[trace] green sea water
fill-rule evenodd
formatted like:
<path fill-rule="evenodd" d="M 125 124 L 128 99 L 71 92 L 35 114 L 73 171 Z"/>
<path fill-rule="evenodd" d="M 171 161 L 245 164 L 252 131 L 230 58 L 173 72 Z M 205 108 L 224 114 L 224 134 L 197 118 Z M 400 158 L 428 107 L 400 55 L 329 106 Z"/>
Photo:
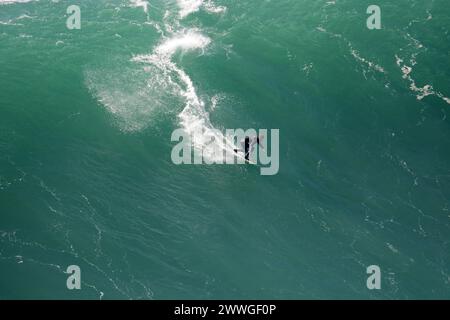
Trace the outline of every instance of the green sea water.
<path fill-rule="evenodd" d="M 367 8 L 374 0 L 229 0 L 199 1 L 152 0 L 145 2 L 123 0 L 29 1 L 0 0 L 0 299 L 448 299 L 450 295 L 450 9 L 447 0 L 380 0 L 382 30 L 367 29 Z M 191 129 L 199 124 L 209 128 L 280 128 L 280 169 L 277 175 L 263 177 L 255 166 L 173 165 L 171 134 L 177 128 Z M 82 290 L 67 290 L 65 270 L 70 264 L 81 267 Z M 368 290 L 366 267 L 377 264 L 381 270 L 381 290 Z M 66 25 L 68 5 L 80 5 L 81 30 L 69 30 Z"/>

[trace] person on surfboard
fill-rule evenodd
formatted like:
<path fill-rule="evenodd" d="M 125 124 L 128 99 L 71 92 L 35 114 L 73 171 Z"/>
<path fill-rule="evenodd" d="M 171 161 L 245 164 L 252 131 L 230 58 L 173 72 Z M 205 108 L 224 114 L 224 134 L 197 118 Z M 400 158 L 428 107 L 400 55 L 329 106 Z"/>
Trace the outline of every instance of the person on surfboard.
<path fill-rule="evenodd" d="M 250 155 L 253 151 L 256 144 L 258 144 L 261 148 L 265 149 L 264 148 L 261 144 L 261 140 L 265 137 L 262 135 L 254 137 L 246 136 L 245 139 L 241 141 L 241 146 L 242 144 L 243 149 L 235 149 L 233 150 L 237 153 L 239 151 L 244 152 L 244 156 L 246 161 L 250 161 L 249 158 Z"/>

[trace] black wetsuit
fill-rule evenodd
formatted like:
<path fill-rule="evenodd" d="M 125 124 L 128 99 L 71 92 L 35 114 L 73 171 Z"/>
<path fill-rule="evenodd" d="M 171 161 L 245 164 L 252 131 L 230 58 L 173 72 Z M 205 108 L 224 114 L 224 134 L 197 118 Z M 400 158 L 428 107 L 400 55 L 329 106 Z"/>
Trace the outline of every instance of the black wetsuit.
<path fill-rule="evenodd" d="M 246 137 L 244 141 L 244 152 L 245 160 L 248 161 L 249 161 L 250 151 L 251 138 L 250 137 Z M 239 151 L 238 149 L 234 149 L 235 152 L 237 153 Z M 259 136 L 257 139 L 257 143 L 259 144 Z"/>
<path fill-rule="evenodd" d="M 248 162 L 249 161 L 250 147 L 250 138 L 248 137 L 246 137 L 244 143 L 244 150 L 245 158 Z"/>

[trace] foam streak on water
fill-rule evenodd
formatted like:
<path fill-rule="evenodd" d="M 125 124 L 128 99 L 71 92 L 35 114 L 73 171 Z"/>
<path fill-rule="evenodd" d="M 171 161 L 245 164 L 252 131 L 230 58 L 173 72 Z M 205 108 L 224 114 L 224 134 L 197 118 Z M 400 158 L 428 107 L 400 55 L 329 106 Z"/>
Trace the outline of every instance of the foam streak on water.
<path fill-rule="evenodd" d="M 185 52 L 195 50 L 203 52 L 211 42 L 210 38 L 201 33 L 201 30 L 195 29 L 184 29 L 181 31 L 175 32 L 168 38 L 163 40 L 154 50 L 151 54 L 134 56 L 133 61 L 153 64 L 159 68 L 166 76 L 166 83 L 178 86 L 180 95 L 185 99 L 185 106 L 183 110 L 179 115 L 181 127 L 191 136 L 195 133 L 203 132 L 203 136 L 196 136 L 192 142 L 195 147 L 206 149 L 203 154 L 211 160 L 221 160 L 212 158 L 216 156 L 214 150 L 218 148 L 230 151 L 233 147 L 231 143 L 227 142 L 224 144 L 224 136 L 217 133 L 214 127 L 210 122 L 209 115 L 205 108 L 205 103 L 198 97 L 196 88 L 189 75 L 172 60 L 174 54 L 178 51 Z M 183 18 L 192 13 L 197 11 L 203 3 L 202 1 L 178 1 L 180 8 L 179 17 Z M 171 74 L 175 74 L 181 83 L 174 83 Z M 208 2 L 208 8 L 217 8 L 210 2 Z M 169 25 L 165 28 L 173 31 L 173 26 Z M 214 137 L 214 143 L 210 143 L 210 136 Z M 222 12 L 222 10 L 213 10 L 213 12 Z M 180 23 L 177 19 L 175 24 Z"/>
<path fill-rule="evenodd" d="M 0 5 L 5 5 L 19 3 L 25 3 L 33 1 L 34 0 L 0 0 Z"/>

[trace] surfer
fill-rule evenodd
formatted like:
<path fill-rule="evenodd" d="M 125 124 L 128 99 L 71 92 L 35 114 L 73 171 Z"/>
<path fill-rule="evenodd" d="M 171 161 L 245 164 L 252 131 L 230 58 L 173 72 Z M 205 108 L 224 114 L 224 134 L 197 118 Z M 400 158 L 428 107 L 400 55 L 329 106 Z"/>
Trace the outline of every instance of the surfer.
<path fill-rule="evenodd" d="M 265 137 L 262 135 L 254 137 L 246 136 L 244 140 L 241 141 L 241 146 L 242 144 L 243 149 L 234 149 L 234 150 L 236 154 L 239 150 L 240 151 L 244 152 L 244 156 L 246 161 L 249 161 L 249 157 L 250 155 L 253 151 L 256 144 L 258 144 L 261 148 L 265 149 L 264 148 L 261 144 L 261 140 Z"/>

